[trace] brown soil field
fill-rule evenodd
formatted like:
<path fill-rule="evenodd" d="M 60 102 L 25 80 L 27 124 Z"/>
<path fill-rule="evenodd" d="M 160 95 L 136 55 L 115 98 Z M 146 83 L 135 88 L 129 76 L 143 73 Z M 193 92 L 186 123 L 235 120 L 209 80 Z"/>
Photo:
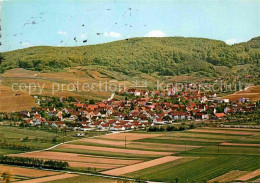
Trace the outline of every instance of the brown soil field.
<path fill-rule="evenodd" d="M 260 176 L 260 169 L 258 169 L 254 171 L 242 176 L 236 179 L 242 181 L 246 181 L 258 176 Z"/>
<path fill-rule="evenodd" d="M 126 138 L 126 141 L 139 140 L 139 139 L 150 138 L 164 135 L 162 134 L 150 134 L 134 133 L 115 133 L 111 134 L 102 136 L 99 137 L 103 138 L 108 139 L 125 140 Z"/>
<path fill-rule="evenodd" d="M 214 129 L 212 130 L 204 128 L 205 129 L 193 129 L 188 131 L 191 132 L 196 132 L 207 133 L 211 133 L 224 134 L 239 135 L 246 135 L 250 136 L 251 135 L 255 135 L 259 133 L 255 132 L 257 133 L 251 132 L 236 131 L 220 130 L 214 130 Z"/>
<path fill-rule="evenodd" d="M 60 174 L 59 172 L 55 172 L 42 170 L 33 169 L 20 167 L 10 166 L 4 165 L 0 165 L 0 173 L 5 172 L 7 172 L 11 174 L 12 175 L 19 175 L 33 177 L 37 177 L 48 176 L 53 175 Z"/>
<path fill-rule="evenodd" d="M 11 89 L 11 87 L 8 87 L 2 84 L 0 84 L 0 112 L 9 112 L 25 110 L 31 110 L 32 107 L 36 106 L 35 99 L 28 94 L 23 92 L 16 92 Z"/>
<path fill-rule="evenodd" d="M 230 143 L 224 142 L 226 143 L 222 143 L 219 145 L 232 146 L 239 146 L 252 147 L 260 147 L 260 144 L 249 144 L 235 143 Z"/>
<path fill-rule="evenodd" d="M 66 161 L 74 161 L 92 163 L 100 163 L 109 164 L 122 165 L 126 165 L 138 163 L 141 161 L 137 160 L 133 160 L 115 159 L 109 158 L 97 157 L 79 154 L 73 153 L 54 152 L 49 151 L 46 151 L 42 152 L 35 152 L 27 153 L 15 154 L 11 156 L 26 157 L 36 158 L 45 159 L 50 159 Z"/>
<path fill-rule="evenodd" d="M 74 162 L 69 162 L 71 161 L 68 162 L 70 167 L 74 167 L 87 168 L 91 168 L 106 169 L 111 169 L 121 167 L 122 165 L 105 164 L 92 163 L 88 163 Z"/>
<path fill-rule="evenodd" d="M 137 154 L 146 155 L 144 154 L 151 155 L 160 155 L 164 156 L 166 155 L 170 155 L 173 153 L 167 152 L 163 152 L 147 151 L 140 150 L 128 149 L 113 148 L 105 147 L 89 146 L 81 145 L 65 144 L 63 145 L 60 146 L 60 147 L 76 149 L 92 150 L 99 151 L 115 152 L 120 153 L 133 154 Z"/>
<path fill-rule="evenodd" d="M 20 181 L 16 183 L 37 183 L 48 182 L 54 180 L 64 179 L 79 176 L 75 174 L 70 174 L 64 173 L 66 174 L 56 175 L 47 177 L 39 178 L 30 180 Z"/>
<path fill-rule="evenodd" d="M 244 91 L 240 91 L 230 95 L 223 97 L 221 98 L 226 98 L 230 100 L 231 101 L 236 101 L 240 98 L 244 97 L 245 98 L 249 98 L 251 102 L 252 101 L 255 101 L 260 100 L 260 85 L 256 85 L 258 86 L 252 86 L 248 88 L 248 89 Z"/>
<path fill-rule="evenodd" d="M 233 170 L 229 172 L 220 176 L 210 180 L 209 183 L 218 182 L 220 183 L 229 182 L 233 180 L 234 180 L 242 175 L 246 174 L 248 172 L 244 171 Z"/>
<path fill-rule="evenodd" d="M 119 168 L 102 172 L 104 174 L 117 176 L 122 175 L 133 172 L 144 169 L 158 165 L 166 163 L 172 161 L 182 158 L 183 157 L 170 156 L 167 156 L 160 158 L 144 162 Z"/>

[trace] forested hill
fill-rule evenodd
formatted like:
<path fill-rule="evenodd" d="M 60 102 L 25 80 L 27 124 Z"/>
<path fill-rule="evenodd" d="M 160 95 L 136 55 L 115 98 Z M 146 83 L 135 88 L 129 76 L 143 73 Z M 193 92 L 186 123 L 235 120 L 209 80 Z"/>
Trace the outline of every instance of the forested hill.
<path fill-rule="evenodd" d="M 230 46 L 223 42 L 215 40 L 198 38 L 168 37 L 163 38 L 135 38 L 113 42 L 103 44 L 75 47 L 58 47 L 40 46 L 7 52 L 1 54 L 1 73 L 8 69 L 19 67 L 27 69 L 43 71 L 55 71 L 67 67 L 83 65 L 99 65 L 106 66 L 111 69 L 129 74 L 137 71 L 147 73 L 157 72 L 162 75 L 175 75 L 194 72 L 207 73 L 215 73 L 214 66 L 226 66 L 231 68 L 237 64 L 258 63 L 260 58 L 260 37 L 254 38 L 247 42 Z"/>

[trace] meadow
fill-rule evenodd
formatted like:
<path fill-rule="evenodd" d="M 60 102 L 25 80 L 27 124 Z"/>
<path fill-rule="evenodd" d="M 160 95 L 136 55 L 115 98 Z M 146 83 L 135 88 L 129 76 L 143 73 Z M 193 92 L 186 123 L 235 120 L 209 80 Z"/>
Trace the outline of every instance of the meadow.
<path fill-rule="evenodd" d="M 76 140 L 80 137 L 74 137 L 75 132 L 71 131 L 67 131 L 66 134 L 61 130 L 56 131 L 52 129 L 43 129 L 35 127 L 26 127 L 22 128 L 17 126 L 14 126 L 0 125 L 0 155 L 10 154 L 14 154 L 24 152 L 43 149 L 48 148 L 64 141 Z"/>

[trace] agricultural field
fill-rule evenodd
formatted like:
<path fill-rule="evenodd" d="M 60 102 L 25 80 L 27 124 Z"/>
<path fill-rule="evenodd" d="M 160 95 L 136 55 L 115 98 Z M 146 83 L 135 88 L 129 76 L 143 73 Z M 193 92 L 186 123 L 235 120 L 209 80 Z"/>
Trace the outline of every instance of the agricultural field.
<path fill-rule="evenodd" d="M 30 168 L 12 166 L 6 165 L 1 165 L 0 163 L 0 175 L 1 173 L 5 173 L 9 176 L 9 181 L 13 182 L 24 183 L 46 182 L 56 183 L 63 182 L 73 182 L 82 183 L 89 182 L 89 183 L 93 182 L 116 183 L 117 181 L 116 179 L 112 179 L 100 177 L 89 176 L 85 175 L 71 174 L 61 172 L 45 170 L 41 170 Z"/>
<path fill-rule="evenodd" d="M 243 91 L 240 91 L 229 95 L 222 98 L 227 98 L 231 101 L 236 101 L 240 98 L 249 98 L 251 102 L 252 101 L 255 101 L 260 100 L 260 85 L 256 85 L 258 86 L 252 86 Z"/>
<path fill-rule="evenodd" d="M 43 170 L 39 170 L 30 168 L 18 167 L 6 165 L 1 165 L 0 163 L 0 174 L 3 173 L 5 173 L 9 175 L 10 179 L 10 181 L 25 182 L 29 182 L 29 180 L 33 179 L 33 180 L 44 177 L 45 178 L 60 175 L 63 173 L 58 172 Z"/>
<path fill-rule="evenodd" d="M 65 135 L 62 130 L 50 129 L 42 129 L 34 127 L 26 127 L 22 128 L 18 126 L 14 126 L 0 125 L 0 155 L 13 154 L 30 151 L 44 149 L 48 148 L 64 141 L 76 140 L 80 137 L 75 137 L 72 135 L 76 132 L 71 131 L 67 131 Z"/>
<path fill-rule="evenodd" d="M 204 181 L 213 182 L 225 182 L 234 180 L 249 181 L 253 181 L 259 179 L 260 173 L 260 146 L 259 148 L 260 133 L 260 129 L 228 128 L 214 128 L 207 127 L 190 130 L 170 132 L 150 132 L 140 131 L 137 133 L 133 132 L 108 134 L 93 138 L 83 138 L 57 147 L 48 151 L 28 153 L 23 153 L 11 156 L 30 157 L 45 159 L 68 161 L 71 170 L 86 171 L 108 175 L 125 177 L 144 180 L 172 182 L 176 181 L 183 182 L 200 182 Z M 67 180 L 73 179 L 84 182 L 82 176 L 68 178 Z"/>
<path fill-rule="evenodd" d="M 9 112 L 25 110 L 29 110 L 33 107 L 37 106 L 35 102 L 35 99 L 27 93 L 25 92 L 18 92 L 12 91 L 11 87 L 6 86 L 1 83 L 1 79 L 0 82 L 0 112 Z"/>

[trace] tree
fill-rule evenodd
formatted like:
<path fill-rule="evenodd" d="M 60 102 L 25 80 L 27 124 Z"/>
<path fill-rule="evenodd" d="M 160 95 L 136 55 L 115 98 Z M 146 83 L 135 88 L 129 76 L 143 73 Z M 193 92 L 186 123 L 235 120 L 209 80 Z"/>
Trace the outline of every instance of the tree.
<path fill-rule="evenodd" d="M 89 104 L 95 104 L 95 100 L 91 99 L 89 100 Z"/>
<path fill-rule="evenodd" d="M 24 142 L 27 142 L 29 139 L 29 137 L 27 136 L 20 141 Z"/>
<path fill-rule="evenodd" d="M 175 181 L 175 183 L 179 183 L 179 179 L 180 180 L 178 177 L 174 179 Z"/>
<path fill-rule="evenodd" d="M 55 144 L 57 141 L 56 137 L 53 137 L 52 142 L 53 143 Z"/>

